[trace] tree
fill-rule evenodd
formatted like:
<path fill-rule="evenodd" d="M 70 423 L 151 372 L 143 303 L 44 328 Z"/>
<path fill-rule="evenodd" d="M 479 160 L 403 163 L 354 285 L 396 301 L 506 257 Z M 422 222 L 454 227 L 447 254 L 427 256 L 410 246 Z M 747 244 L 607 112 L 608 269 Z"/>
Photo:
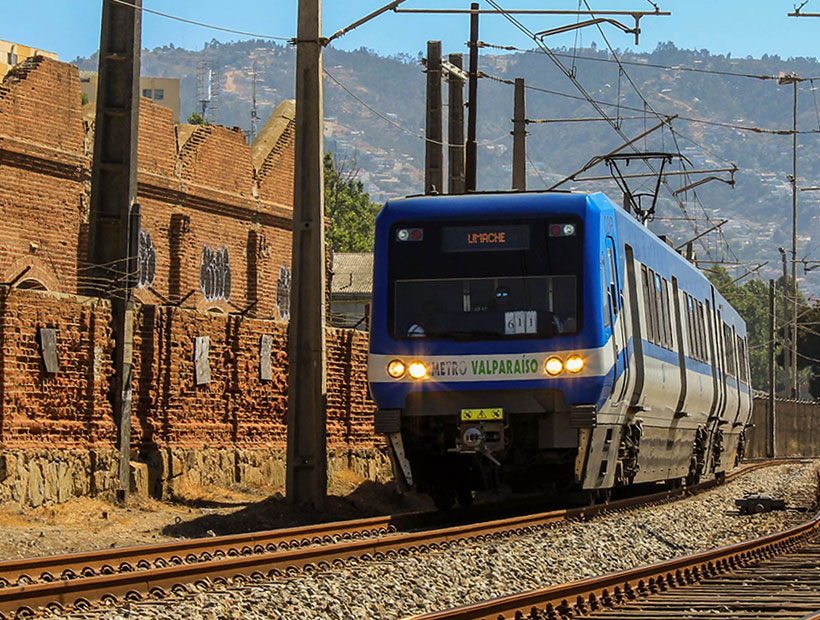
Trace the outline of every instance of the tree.
<path fill-rule="evenodd" d="M 361 181 L 357 180 L 358 168 L 346 159 L 336 160 L 327 152 L 324 162 L 325 211 L 330 222 L 327 234 L 327 243 L 335 252 L 368 252 L 373 250 L 375 219 L 380 207 L 377 203 L 372 202 Z"/>
<path fill-rule="evenodd" d="M 752 384 L 755 389 L 768 390 L 768 357 L 769 325 L 768 284 L 758 279 L 750 280 L 743 285 L 735 284 L 725 268 L 715 267 L 707 272 L 709 279 L 746 322 L 747 328 Z M 799 383 L 808 382 L 812 397 L 820 398 L 820 305 L 810 306 L 798 289 L 798 363 Z M 782 328 L 778 330 L 779 350 L 776 354 L 776 391 L 786 390 L 783 343 L 786 337 L 785 322 L 781 314 L 783 290 L 791 291 L 791 279 L 784 280 L 781 276 L 777 283 L 775 304 L 776 324 Z"/>
<path fill-rule="evenodd" d="M 187 119 L 187 124 L 198 125 L 210 125 L 211 123 L 206 120 L 202 115 L 197 112 L 193 112 Z"/>

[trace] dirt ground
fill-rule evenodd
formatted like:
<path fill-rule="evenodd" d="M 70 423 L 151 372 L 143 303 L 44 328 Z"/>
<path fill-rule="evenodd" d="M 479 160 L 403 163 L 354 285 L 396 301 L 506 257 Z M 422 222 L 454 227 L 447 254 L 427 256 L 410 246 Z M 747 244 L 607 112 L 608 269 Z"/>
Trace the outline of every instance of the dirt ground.
<path fill-rule="evenodd" d="M 398 494 L 394 482 L 380 483 L 363 480 L 352 472 L 342 471 L 330 481 L 327 512 L 319 514 L 305 508 L 288 504 L 285 500 L 282 489 L 261 490 L 238 487 L 228 489 L 213 487 L 184 489 L 174 501 L 143 500 L 132 496 L 122 505 L 96 498 L 78 498 L 65 503 L 24 510 L 0 507 L 0 560 L 127 546 L 279 528 L 304 524 L 386 514 L 432 509 L 432 503 L 426 496 L 414 494 Z"/>

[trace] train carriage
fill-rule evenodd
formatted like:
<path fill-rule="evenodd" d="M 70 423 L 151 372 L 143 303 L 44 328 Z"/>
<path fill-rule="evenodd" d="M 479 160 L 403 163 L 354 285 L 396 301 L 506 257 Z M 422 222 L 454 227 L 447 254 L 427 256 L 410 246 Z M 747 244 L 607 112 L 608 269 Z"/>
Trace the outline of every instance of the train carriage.
<path fill-rule="evenodd" d="M 377 217 L 368 378 L 376 406 L 375 431 L 387 434 L 399 481 L 431 493 L 439 505 L 469 502 L 474 489 L 501 487 L 554 491 L 575 487 L 603 495 L 613 487 L 648 481 L 693 481 L 704 475 L 720 475 L 732 467 L 743 448 L 743 433 L 752 411 L 745 323 L 700 271 L 603 194 L 557 193 L 489 193 L 452 196 L 419 196 L 389 201 Z"/>

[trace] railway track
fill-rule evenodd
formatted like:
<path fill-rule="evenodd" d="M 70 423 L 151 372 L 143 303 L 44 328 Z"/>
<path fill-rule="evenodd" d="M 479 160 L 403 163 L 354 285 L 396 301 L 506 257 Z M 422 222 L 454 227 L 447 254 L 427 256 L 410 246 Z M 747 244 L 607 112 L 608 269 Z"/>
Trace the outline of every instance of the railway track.
<path fill-rule="evenodd" d="M 714 479 L 691 488 L 679 489 L 587 507 L 566 509 L 416 532 L 408 531 L 431 519 L 429 514 L 411 514 L 380 517 L 237 535 L 182 541 L 172 543 L 0 562 L 0 618 L 21 617 L 34 614 L 39 607 L 54 611 L 89 608 L 97 601 L 108 603 L 180 594 L 211 583 L 267 579 L 342 566 L 364 560 L 379 560 L 449 547 L 454 544 L 531 532 L 561 521 L 590 518 L 600 513 L 630 509 L 639 505 L 661 502 L 689 493 L 705 490 L 719 484 Z M 757 468 L 791 461 L 749 463 L 726 476 L 727 481 Z"/>
<path fill-rule="evenodd" d="M 634 569 L 504 597 L 443 611 L 411 616 L 403 620 L 562 620 L 581 616 L 611 620 L 688 620 L 708 618 L 762 618 L 782 620 L 820 620 L 820 511 L 811 520 L 782 532 L 729 546 Z"/>

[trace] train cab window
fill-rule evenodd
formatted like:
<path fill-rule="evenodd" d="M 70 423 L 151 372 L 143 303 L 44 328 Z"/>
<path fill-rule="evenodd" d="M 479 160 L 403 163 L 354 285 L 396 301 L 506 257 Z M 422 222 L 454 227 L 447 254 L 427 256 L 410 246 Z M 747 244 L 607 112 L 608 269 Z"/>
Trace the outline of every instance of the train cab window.
<path fill-rule="evenodd" d="M 471 341 L 513 339 L 540 339 L 577 333 L 581 330 L 583 295 L 583 221 L 572 215 L 500 220 L 414 221 L 394 224 L 391 230 L 388 263 L 388 312 L 391 317 L 391 333 L 396 339 L 441 339 Z"/>

